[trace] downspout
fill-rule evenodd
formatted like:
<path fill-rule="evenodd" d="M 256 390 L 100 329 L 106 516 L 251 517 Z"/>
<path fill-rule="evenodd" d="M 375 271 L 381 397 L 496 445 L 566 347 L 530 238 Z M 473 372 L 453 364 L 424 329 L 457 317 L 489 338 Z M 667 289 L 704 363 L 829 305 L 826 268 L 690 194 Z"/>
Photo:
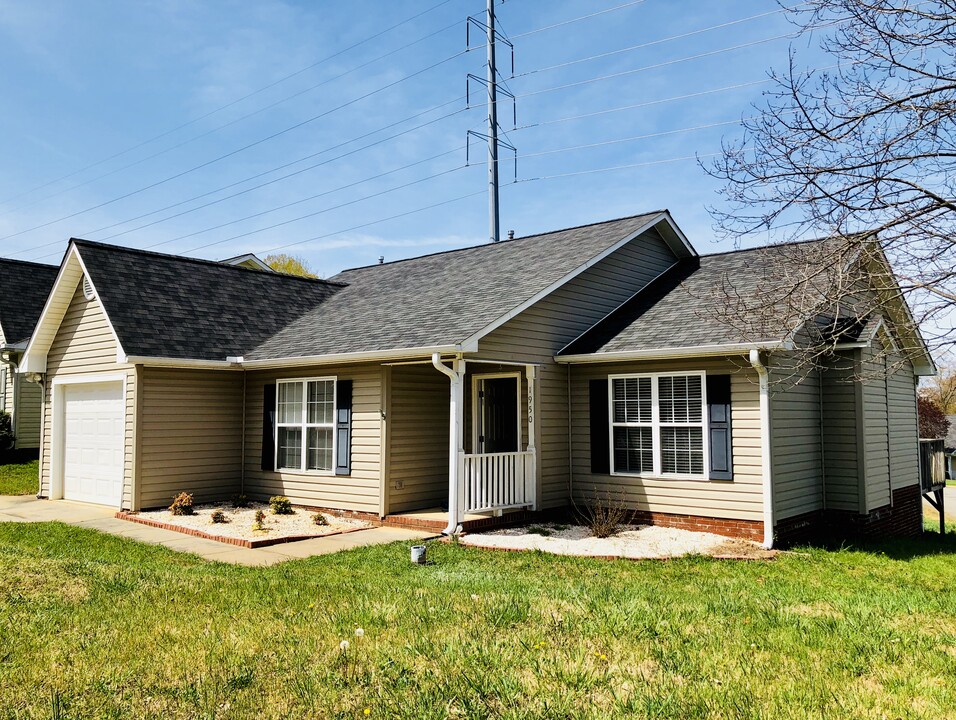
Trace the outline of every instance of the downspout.
<path fill-rule="evenodd" d="M 822 492 L 822 507 L 824 511 L 827 509 L 827 474 L 826 469 L 825 436 L 824 409 L 825 405 L 824 400 L 824 380 L 825 376 L 822 368 L 818 368 L 818 392 L 819 414 L 819 434 L 821 466 L 820 465 Z"/>
<path fill-rule="evenodd" d="M 771 443 L 769 381 L 768 372 L 761 360 L 759 350 L 751 349 L 749 356 L 749 361 L 759 376 L 759 398 L 761 441 L 761 458 L 763 497 L 764 548 L 771 549 L 773 545 L 773 536 L 774 525 L 772 475 L 771 462 Z"/>
<path fill-rule="evenodd" d="M 460 359 L 456 358 L 452 369 L 448 368 L 441 360 L 441 353 L 432 353 L 432 363 L 435 368 L 449 378 L 451 382 L 450 388 L 449 471 L 449 493 L 448 524 L 442 533 L 450 536 L 455 534 L 459 531 L 461 515 L 461 499 L 459 495 L 459 441 L 462 429 L 459 424 L 460 406 L 463 401 L 463 373 L 459 368 Z"/>
<path fill-rule="evenodd" d="M 247 373 L 244 369 L 242 372 L 243 379 L 242 396 L 242 407 L 240 465 L 240 495 L 245 494 L 245 466 L 246 458 L 245 454 L 246 440 L 246 432 L 247 420 L 246 416 L 247 400 Z"/>
<path fill-rule="evenodd" d="M 44 451 L 46 444 L 46 424 L 47 398 L 47 391 L 45 375 L 40 375 L 37 380 L 41 390 L 40 436 L 40 441 L 38 471 L 38 486 L 37 499 L 43 499 L 43 490 L 42 483 L 44 459 Z M 51 441 L 51 452 L 48 461 L 52 456 L 52 438 Z M 50 481 L 52 487 L 52 465 L 51 470 Z"/>

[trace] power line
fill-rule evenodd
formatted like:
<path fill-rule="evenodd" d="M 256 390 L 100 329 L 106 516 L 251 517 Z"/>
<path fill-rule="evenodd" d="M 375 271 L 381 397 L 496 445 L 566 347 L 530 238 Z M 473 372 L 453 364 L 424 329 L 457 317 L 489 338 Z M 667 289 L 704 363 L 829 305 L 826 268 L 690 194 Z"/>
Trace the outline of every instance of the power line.
<path fill-rule="evenodd" d="M 324 112 L 307 119 L 222 155 L 165 178 L 112 199 L 67 215 L 0 238 L 4 240 L 11 238 L 67 220 L 139 194 L 226 159 L 292 131 L 393 87 L 442 65 L 463 55 L 467 51 L 460 51 L 453 55 L 362 95 Z"/>
<path fill-rule="evenodd" d="M 386 34 L 447 4 L 453 0 L 442 0 L 442 1 L 383 30 L 353 44 L 305 67 L 299 69 L 251 92 L 216 108 L 198 117 L 130 147 L 72 172 L 0 201 L 2 205 L 103 164 L 145 146 L 229 108 L 306 72 Z"/>
<path fill-rule="evenodd" d="M 7 213 L 17 210 L 31 207 L 50 199 L 137 166 L 206 137 L 238 123 L 267 111 L 290 100 L 294 99 L 364 68 L 461 24 L 456 22 L 391 51 L 363 63 L 333 77 L 328 78 L 318 83 L 233 120 L 152 154 L 46 196 L 36 201 L 10 209 Z"/>
<path fill-rule="evenodd" d="M 570 24 L 589 19 L 640 4 L 647 0 L 632 0 L 632 1 L 613 7 L 582 16 L 543 27 L 520 33 L 510 37 L 513 40 L 565 26 Z"/>
<path fill-rule="evenodd" d="M 721 152 L 712 152 L 714 153 L 698 154 L 651 161 L 647 161 L 614 166 L 610 167 L 600 168 L 527 178 L 517 180 L 516 183 L 532 182 L 553 179 L 621 170 L 626 169 L 664 164 L 697 159 L 707 157 L 713 157 L 722 154 Z"/>
<path fill-rule="evenodd" d="M 539 73 L 612 56 L 669 42 L 676 40 L 683 39 L 715 30 L 724 28 L 785 12 L 787 8 L 781 8 L 776 10 L 763 13 L 684 33 L 642 43 L 628 47 L 596 54 L 588 57 L 576 59 L 541 68 L 520 73 L 513 77 L 516 79 Z"/>

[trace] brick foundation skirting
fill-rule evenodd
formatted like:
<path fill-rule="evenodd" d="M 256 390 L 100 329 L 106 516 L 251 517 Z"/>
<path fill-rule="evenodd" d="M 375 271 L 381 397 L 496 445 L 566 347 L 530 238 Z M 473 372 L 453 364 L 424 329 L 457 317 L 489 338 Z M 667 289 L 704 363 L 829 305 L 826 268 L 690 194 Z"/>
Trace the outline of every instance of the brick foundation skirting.
<path fill-rule="evenodd" d="M 369 529 L 364 527 L 327 533 L 320 535 L 291 536 L 279 538 L 266 538 L 259 540 L 251 540 L 217 535 L 196 529 L 184 527 L 149 518 L 145 518 L 128 511 L 119 511 L 115 514 L 116 518 L 148 526 L 181 533 L 192 536 L 250 549 L 260 548 L 304 540 L 347 534 Z M 309 508 L 298 508 L 305 510 Z"/>
<path fill-rule="evenodd" d="M 782 546 L 807 542 L 851 540 L 876 540 L 900 537 L 915 537 L 922 533 L 922 500 L 919 485 L 894 490 L 892 503 L 863 514 L 842 510 L 819 510 L 782 520 L 775 525 L 775 538 Z"/>
<path fill-rule="evenodd" d="M 675 528 L 698 532 L 705 532 L 735 538 L 741 538 L 758 542 L 763 540 L 763 522 L 757 521 L 734 519 L 644 511 L 634 511 L 629 521 L 635 524 L 644 524 Z"/>

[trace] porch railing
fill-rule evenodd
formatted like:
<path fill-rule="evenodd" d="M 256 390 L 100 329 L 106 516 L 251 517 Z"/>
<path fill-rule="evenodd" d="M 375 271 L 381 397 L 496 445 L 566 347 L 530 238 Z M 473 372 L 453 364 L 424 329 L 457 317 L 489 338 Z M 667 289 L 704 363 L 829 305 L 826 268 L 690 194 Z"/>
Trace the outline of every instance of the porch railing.
<path fill-rule="evenodd" d="M 464 454 L 464 512 L 481 512 L 507 509 L 535 505 L 534 479 L 534 451 L 476 454 Z"/>
<path fill-rule="evenodd" d="M 944 440 L 940 439 L 919 439 L 920 457 L 920 476 L 922 489 L 924 493 L 945 487 L 945 463 Z"/>

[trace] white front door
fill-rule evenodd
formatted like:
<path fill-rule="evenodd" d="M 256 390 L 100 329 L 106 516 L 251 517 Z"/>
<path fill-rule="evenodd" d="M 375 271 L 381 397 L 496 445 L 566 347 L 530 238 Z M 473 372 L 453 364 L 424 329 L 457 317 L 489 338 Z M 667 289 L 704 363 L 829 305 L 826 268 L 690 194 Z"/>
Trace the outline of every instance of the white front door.
<path fill-rule="evenodd" d="M 65 386 L 63 392 L 63 498 L 119 507 L 122 495 L 124 474 L 125 415 L 124 389 L 122 381 L 105 383 L 73 384 Z"/>

